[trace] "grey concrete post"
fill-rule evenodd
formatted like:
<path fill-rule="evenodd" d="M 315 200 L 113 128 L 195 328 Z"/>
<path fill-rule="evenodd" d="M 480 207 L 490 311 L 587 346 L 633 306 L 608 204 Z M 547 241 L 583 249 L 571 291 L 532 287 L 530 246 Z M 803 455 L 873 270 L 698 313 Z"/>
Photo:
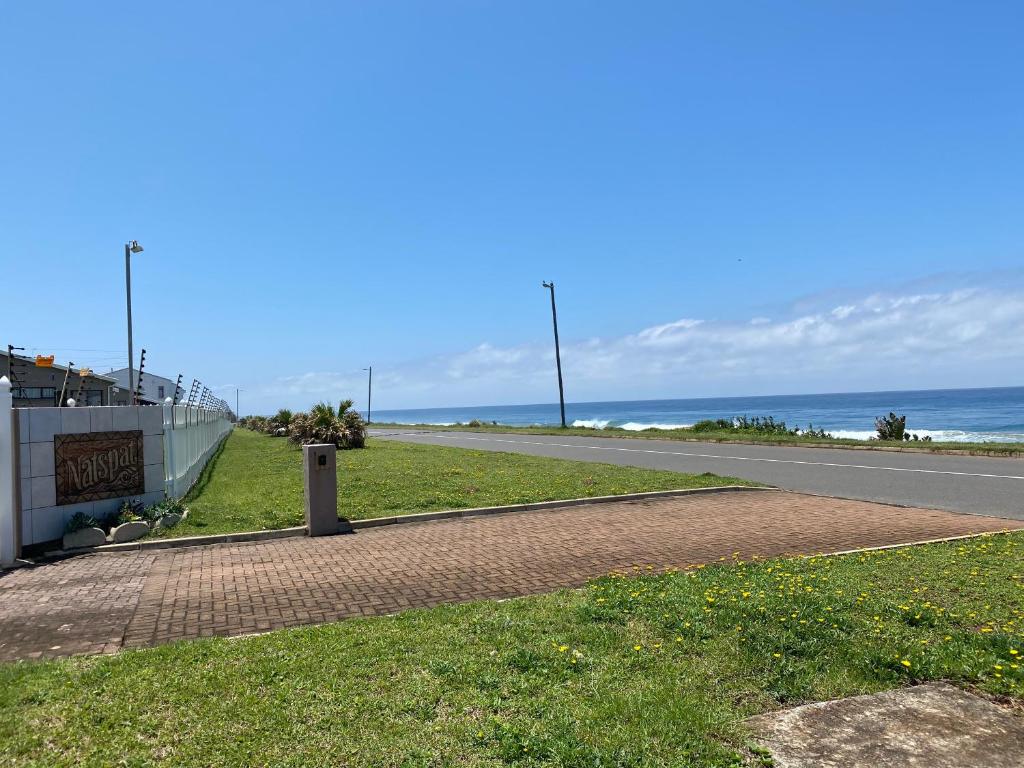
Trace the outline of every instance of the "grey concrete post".
<path fill-rule="evenodd" d="M 308 536 L 332 535 L 338 533 L 336 448 L 334 444 L 303 445 L 304 489 L 305 501 L 304 508 Z"/>

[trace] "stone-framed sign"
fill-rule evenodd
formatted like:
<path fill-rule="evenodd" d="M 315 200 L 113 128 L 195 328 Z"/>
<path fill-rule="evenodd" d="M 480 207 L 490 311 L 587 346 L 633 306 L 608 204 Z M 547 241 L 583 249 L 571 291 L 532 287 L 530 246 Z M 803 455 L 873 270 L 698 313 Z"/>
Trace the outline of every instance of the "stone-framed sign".
<path fill-rule="evenodd" d="M 56 505 L 62 505 L 144 494 L 143 431 L 128 431 L 54 435 Z"/>

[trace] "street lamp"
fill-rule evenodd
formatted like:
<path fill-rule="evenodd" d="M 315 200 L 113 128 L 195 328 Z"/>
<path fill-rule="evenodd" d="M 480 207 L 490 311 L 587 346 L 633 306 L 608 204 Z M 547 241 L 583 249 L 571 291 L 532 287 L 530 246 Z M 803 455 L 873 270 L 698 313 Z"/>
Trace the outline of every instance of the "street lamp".
<path fill-rule="evenodd" d="M 372 365 L 362 370 L 368 371 L 368 390 L 367 413 L 367 424 L 371 424 L 371 409 L 372 387 Z"/>
<path fill-rule="evenodd" d="M 129 387 L 129 404 L 134 404 L 135 383 L 134 379 L 133 356 L 132 315 L 131 290 L 131 253 L 141 253 L 144 249 L 135 239 L 125 244 L 125 264 L 127 311 L 128 353 Z"/>
<path fill-rule="evenodd" d="M 556 363 L 558 379 L 560 402 L 561 427 L 565 429 L 566 425 L 564 394 L 560 354 L 555 297 L 555 286 L 553 281 L 543 281 L 542 286 L 550 290 L 552 318 L 553 322 L 556 357 Z"/>

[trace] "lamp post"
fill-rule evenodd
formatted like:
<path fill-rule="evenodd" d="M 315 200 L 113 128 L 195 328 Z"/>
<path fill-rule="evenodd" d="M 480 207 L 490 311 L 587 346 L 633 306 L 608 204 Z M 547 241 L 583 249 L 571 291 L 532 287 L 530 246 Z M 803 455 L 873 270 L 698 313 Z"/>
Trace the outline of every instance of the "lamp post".
<path fill-rule="evenodd" d="M 143 247 L 135 240 L 125 243 L 125 266 L 127 313 L 128 353 L 129 387 L 129 405 L 134 404 L 135 382 L 134 378 L 133 355 L 132 314 L 131 291 L 131 254 L 143 252 Z"/>
<path fill-rule="evenodd" d="M 241 418 L 239 408 L 239 392 L 242 391 L 238 388 L 236 388 L 236 404 L 235 415 L 236 421 Z"/>
<path fill-rule="evenodd" d="M 561 364 L 555 297 L 555 286 L 553 281 L 543 281 L 542 286 L 550 290 L 552 318 L 553 322 L 556 357 L 556 363 L 558 380 L 560 403 L 561 427 L 565 429 L 566 425 L 564 394 Z"/>
<path fill-rule="evenodd" d="M 367 424 L 370 424 L 372 420 L 371 406 L 372 396 L 372 366 L 362 369 L 368 371 L 368 390 L 367 413 Z"/>

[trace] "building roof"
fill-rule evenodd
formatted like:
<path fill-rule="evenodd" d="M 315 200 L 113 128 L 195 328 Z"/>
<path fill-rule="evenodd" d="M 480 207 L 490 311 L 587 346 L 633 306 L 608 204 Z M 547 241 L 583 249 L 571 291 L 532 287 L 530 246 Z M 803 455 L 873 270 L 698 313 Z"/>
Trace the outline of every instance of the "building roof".
<path fill-rule="evenodd" d="M 104 381 L 110 384 L 117 384 L 117 380 L 109 374 L 100 374 L 91 369 L 92 372 L 86 377 Z M 35 358 L 16 354 L 12 354 L 12 358 L 35 368 Z M 66 372 L 68 368 L 54 362 L 51 366 L 47 366 L 48 369 Z M 8 356 L 6 349 L 0 350 L 0 356 L 6 360 Z M 77 375 L 80 369 L 78 368 L 72 368 L 71 373 Z M 6 367 L 0 371 L 0 375 L 6 375 Z"/>
<path fill-rule="evenodd" d="M 154 374 L 147 371 L 142 371 L 142 382 L 144 387 L 152 380 L 158 383 L 163 383 L 167 386 L 174 387 L 176 383 L 176 379 L 171 379 Z M 113 378 L 121 387 L 128 388 L 128 367 L 107 372 L 106 376 Z M 139 377 L 139 371 L 134 369 L 135 376 Z"/>

